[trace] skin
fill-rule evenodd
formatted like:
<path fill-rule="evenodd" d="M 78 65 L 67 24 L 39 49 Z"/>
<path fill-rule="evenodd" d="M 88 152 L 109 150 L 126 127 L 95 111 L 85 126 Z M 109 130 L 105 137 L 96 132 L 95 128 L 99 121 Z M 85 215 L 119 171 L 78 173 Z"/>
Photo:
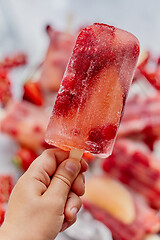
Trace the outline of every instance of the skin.
<path fill-rule="evenodd" d="M 86 162 L 82 159 L 81 161 L 74 159 L 69 159 L 69 153 L 58 149 L 48 149 L 41 154 L 31 165 L 24 175 L 19 179 L 12 192 L 9 202 L 5 220 L 0 230 L 0 239 L 7 240 L 53 240 L 61 230 L 62 232 L 76 221 L 76 216 L 81 206 L 81 201 L 80 196 L 84 195 L 84 173 L 88 167 Z"/>

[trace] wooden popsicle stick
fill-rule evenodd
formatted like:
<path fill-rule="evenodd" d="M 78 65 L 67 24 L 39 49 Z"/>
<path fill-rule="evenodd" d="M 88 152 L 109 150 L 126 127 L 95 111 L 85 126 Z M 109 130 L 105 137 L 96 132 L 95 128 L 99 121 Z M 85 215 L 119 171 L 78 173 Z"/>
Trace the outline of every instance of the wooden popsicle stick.
<path fill-rule="evenodd" d="M 80 149 L 72 148 L 69 155 L 69 158 L 73 158 L 79 160 L 79 162 L 82 158 L 83 154 L 84 151 Z"/>

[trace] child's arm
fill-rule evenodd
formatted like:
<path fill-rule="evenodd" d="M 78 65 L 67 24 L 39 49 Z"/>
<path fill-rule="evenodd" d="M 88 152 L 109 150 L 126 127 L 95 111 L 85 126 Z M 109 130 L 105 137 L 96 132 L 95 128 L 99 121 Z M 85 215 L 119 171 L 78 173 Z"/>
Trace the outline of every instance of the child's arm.
<path fill-rule="evenodd" d="M 68 159 L 68 153 L 61 150 L 56 150 L 51 149 L 47 150 L 31 164 L 28 170 L 18 181 L 11 195 L 5 220 L 0 230 L 0 239 L 7 240 L 51 240 L 55 238 L 60 231 L 62 231 L 73 224 L 76 220 L 76 214 L 79 210 L 81 206 L 81 201 L 79 196 L 84 194 L 84 176 L 82 172 L 87 171 L 87 164 L 81 159 L 81 163 L 74 159 Z"/>

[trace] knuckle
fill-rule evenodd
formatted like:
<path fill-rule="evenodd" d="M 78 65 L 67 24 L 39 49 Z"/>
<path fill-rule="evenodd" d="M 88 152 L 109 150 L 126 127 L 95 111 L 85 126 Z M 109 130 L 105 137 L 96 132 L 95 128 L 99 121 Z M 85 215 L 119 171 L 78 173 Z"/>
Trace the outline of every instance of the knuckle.
<path fill-rule="evenodd" d="M 59 174 L 55 174 L 54 177 L 61 181 L 65 184 L 67 185 L 67 187 L 71 188 L 71 184 L 70 180 L 66 177 L 58 173 Z"/>
<path fill-rule="evenodd" d="M 51 156 L 52 154 L 52 157 L 54 153 L 54 149 L 47 149 L 43 151 L 42 155 L 43 157 L 47 157 L 47 158 Z"/>
<path fill-rule="evenodd" d="M 22 175 L 18 180 L 15 187 L 20 189 L 24 189 L 26 180 L 25 179 L 25 175 Z"/>

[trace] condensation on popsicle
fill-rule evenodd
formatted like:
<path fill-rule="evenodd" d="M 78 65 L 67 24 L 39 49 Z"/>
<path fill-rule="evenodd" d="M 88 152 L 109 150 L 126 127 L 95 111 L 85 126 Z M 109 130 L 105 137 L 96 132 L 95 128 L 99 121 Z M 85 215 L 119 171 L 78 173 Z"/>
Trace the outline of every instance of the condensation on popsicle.
<path fill-rule="evenodd" d="M 78 37 L 62 82 L 53 110 L 49 125 L 46 134 L 46 141 L 50 144 L 55 145 L 62 149 L 67 150 L 74 148 L 82 149 L 88 151 L 101 157 L 106 157 L 111 154 L 114 142 L 121 118 L 127 94 L 133 75 L 136 65 L 139 53 L 139 43 L 135 36 L 123 30 L 104 24 L 95 23 L 81 31 Z"/>

